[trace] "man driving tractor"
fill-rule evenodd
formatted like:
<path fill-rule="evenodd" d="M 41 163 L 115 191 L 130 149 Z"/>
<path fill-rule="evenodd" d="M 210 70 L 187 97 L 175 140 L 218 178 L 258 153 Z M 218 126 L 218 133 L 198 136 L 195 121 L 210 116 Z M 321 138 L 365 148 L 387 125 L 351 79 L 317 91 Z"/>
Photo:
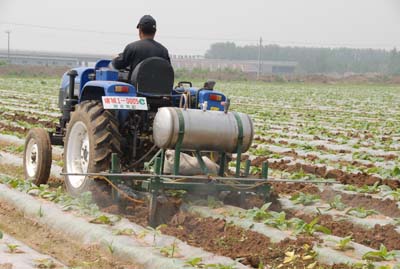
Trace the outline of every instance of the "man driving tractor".
<path fill-rule="evenodd" d="M 154 38 L 156 31 L 156 21 L 152 16 L 148 15 L 144 15 L 136 26 L 139 31 L 139 36 L 140 40 L 131 43 L 127 45 L 122 53 L 112 60 L 112 64 L 115 69 L 129 69 L 131 75 L 137 64 L 148 58 L 153 57 L 160 57 L 165 59 L 170 63 L 170 59 L 168 51 L 163 45 L 154 40 Z"/>

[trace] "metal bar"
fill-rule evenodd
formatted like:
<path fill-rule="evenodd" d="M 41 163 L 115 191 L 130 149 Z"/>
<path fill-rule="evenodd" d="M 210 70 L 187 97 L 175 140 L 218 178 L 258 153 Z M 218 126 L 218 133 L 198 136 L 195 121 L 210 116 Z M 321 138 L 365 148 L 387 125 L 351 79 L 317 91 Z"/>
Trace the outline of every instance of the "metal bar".
<path fill-rule="evenodd" d="M 161 161 L 160 157 L 156 157 L 154 164 L 155 162 L 154 168 L 156 175 L 151 178 L 150 191 L 149 215 L 148 217 L 150 227 L 155 227 L 156 225 L 157 205 L 157 200 L 158 192 L 160 188 L 161 180 L 159 176 L 161 173 Z"/>
<path fill-rule="evenodd" d="M 244 177 L 248 177 L 250 172 L 250 168 L 251 162 L 248 158 L 245 162 L 245 166 Z"/>
<path fill-rule="evenodd" d="M 219 164 L 220 166 L 218 174 L 221 178 L 224 174 L 225 170 L 226 157 L 226 153 L 224 152 L 220 152 L 220 164 Z"/>
<path fill-rule="evenodd" d="M 235 118 L 237 122 L 238 128 L 238 135 L 237 150 L 236 155 L 237 153 L 236 160 L 236 170 L 235 175 L 236 177 L 240 177 L 240 172 L 241 156 L 242 152 L 243 136 L 243 125 L 240 117 L 238 113 L 237 112 L 233 112 Z"/>
<path fill-rule="evenodd" d="M 161 151 L 160 158 L 161 156 L 161 170 L 160 174 L 163 174 L 164 170 L 165 156 L 165 149 L 160 149 Z"/>
<path fill-rule="evenodd" d="M 118 185 L 120 180 L 120 178 L 117 174 L 121 174 L 121 170 L 119 157 L 118 157 L 117 153 L 112 153 L 111 156 L 111 164 L 110 173 L 115 174 L 117 175 L 115 176 L 110 176 L 110 180 L 116 185 Z M 112 188 L 112 196 L 115 202 L 120 200 L 120 196 L 119 192 L 114 189 L 116 188 Z"/>
<path fill-rule="evenodd" d="M 174 175 L 178 175 L 179 174 L 180 160 L 180 156 L 182 143 L 185 131 L 185 124 L 183 115 L 181 109 L 178 108 L 174 110 L 177 112 L 179 123 L 179 129 L 178 140 L 175 149 L 174 163 L 174 167 L 173 172 L 174 170 Z"/>
<path fill-rule="evenodd" d="M 157 176 L 156 178 L 158 178 L 159 175 L 161 175 L 161 160 L 158 156 L 155 160 L 155 172 Z"/>
<path fill-rule="evenodd" d="M 153 163 L 156 157 L 157 158 L 159 156 L 162 151 L 162 149 L 161 149 L 158 151 L 157 152 L 149 161 L 148 163 L 150 166 L 152 162 Z"/>
<path fill-rule="evenodd" d="M 268 162 L 263 162 L 262 165 L 262 177 L 263 179 L 267 179 L 268 177 Z"/>
<path fill-rule="evenodd" d="M 195 154 L 199 164 L 202 171 L 205 175 L 209 175 L 207 174 L 209 173 L 205 163 L 204 164 L 204 160 L 202 158 L 200 151 L 196 150 Z"/>
<path fill-rule="evenodd" d="M 301 180 L 279 179 L 275 179 L 271 178 L 267 179 L 249 178 L 224 177 L 214 177 L 194 176 L 172 175 L 159 175 L 163 178 L 174 179 L 203 179 L 223 181 L 229 181 L 236 180 L 254 182 L 275 182 L 298 183 L 307 183 L 324 184 L 322 183 L 329 184 L 336 184 L 341 182 L 335 181 L 327 181 L 319 180 L 321 181 L 311 180 Z M 60 173 L 60 175 L 77 176 L 106 176 L 104 177 L 111 176 L 130 177 L 147 178 L 154 177 L 156 174 L 148 174 L 126 173 L 117 174 L 107 173 Z M 141 181 L 146 180 L 145 178 Z"/>

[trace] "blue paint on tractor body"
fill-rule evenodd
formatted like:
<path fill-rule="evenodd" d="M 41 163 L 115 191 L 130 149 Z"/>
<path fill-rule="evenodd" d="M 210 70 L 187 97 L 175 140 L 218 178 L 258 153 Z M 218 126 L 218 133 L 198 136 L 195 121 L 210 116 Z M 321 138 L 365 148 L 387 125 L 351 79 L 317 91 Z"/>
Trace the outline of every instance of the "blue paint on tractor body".
<path fill-rule="evenodd" d="M 124 82 L 118 81 L 118 71 L 109 68 L 110 60 L 99 60 L 95 65 L 95 67 L 84 67 L 72 68 L 77 71 L 78 75 L 75 79 L 75 89 L 79 89 L 77 97 L 79 103 L 85 100 L 88 100 L 86 96 L 101 94 L 101 96 L 122 96 L 133 97 L 137 96 L 137 91 L 134 85 Z M 192 108 L 199 108 L 207 100 L 207 110 L 216 110 L 223 111 L 224 106 L 220 103 L 226 101 L 226 97 L 223 93 L 213 90 L 200 89 L 193 87 L 186 89 L 190 91 Z M 183 91 L 179 91 L 171 89 L 172 102 L 174 106 L 179 106 L 179 101 Z M 62 77 L 61 86 L 61 91 L 68 92 L 69 82 L 69 77 L 66 72 Z M 127 93 L 115 92 L 115 86 L 125 86 L 129 89 Z M 211 95 L 218 95 L 220 100 L 212 100 Z"/>

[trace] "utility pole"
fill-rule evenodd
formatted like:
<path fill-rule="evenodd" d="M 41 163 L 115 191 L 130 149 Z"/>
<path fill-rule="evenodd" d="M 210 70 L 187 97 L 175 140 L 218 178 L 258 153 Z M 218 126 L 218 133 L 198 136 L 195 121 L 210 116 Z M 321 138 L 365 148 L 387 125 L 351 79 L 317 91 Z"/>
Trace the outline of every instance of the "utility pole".
<path fill-rule="evenodd" d="M 259 42 L 258 60 L 258 64 L 257 79 L 258 80 L 261 74 L 262 68 L 261 69 L 262 65 L 261 60 L 261 55 L 262 41 L 262 37 L 260 37 Z"/>
<path fill-rule="evenodd" d="M 11 64 L 10 53 L 10 35 L 11 31 L 9 30 L 5 31 L 6 35 L 7 33 L 8 39 L 8 47 L 7 51 L 8 63 Z"/>

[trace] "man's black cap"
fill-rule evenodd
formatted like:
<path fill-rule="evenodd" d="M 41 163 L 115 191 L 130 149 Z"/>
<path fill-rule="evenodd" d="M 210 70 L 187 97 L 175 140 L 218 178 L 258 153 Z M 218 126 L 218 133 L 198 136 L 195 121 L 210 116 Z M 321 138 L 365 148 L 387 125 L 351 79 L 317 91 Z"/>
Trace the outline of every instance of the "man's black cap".
<path fill-rule="evenodd" d="M 141 28 L 152 29 L 156 29 L 156 22 L 154 18 L 150 15 L 144 15 L 140 20 L 137 26 L 137 28 Z"/>

